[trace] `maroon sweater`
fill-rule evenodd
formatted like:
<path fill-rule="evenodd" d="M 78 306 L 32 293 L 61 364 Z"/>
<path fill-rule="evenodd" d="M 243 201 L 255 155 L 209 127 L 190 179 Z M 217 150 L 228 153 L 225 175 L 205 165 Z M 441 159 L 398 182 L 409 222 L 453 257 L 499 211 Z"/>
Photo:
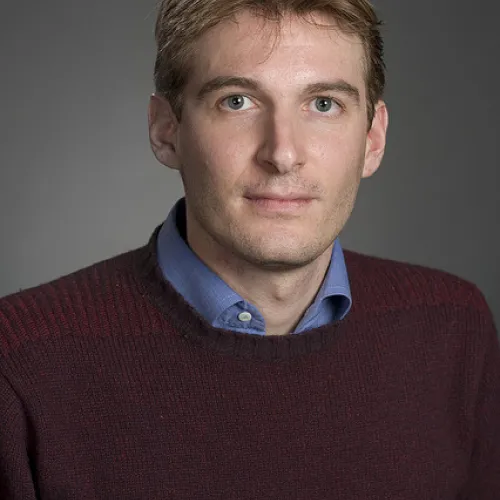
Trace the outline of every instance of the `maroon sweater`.
<path fill-rule="evenodd" d="M 155 253 L 156 230 L 148 245 L 40 286 L 0 300 L 0 496 L 1 500 L 68 499 L 337 499 L 373 500 L 500 499 L 500 349 L 490 312 L 478 288 L 449 274 L 345 251 L 354 303 L 347 319 L 300 335 L 269 338 L 214 329 L 201 318 L 161 276 Z"/>

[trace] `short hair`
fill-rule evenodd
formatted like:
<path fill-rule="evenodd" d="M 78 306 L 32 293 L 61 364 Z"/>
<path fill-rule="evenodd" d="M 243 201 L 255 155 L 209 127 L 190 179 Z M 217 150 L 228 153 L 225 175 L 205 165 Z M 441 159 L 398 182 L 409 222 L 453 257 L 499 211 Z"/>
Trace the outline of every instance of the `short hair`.
<path fill-rule="evenodd" d="M 374 117 L 376 103 L 382 98 L 385 86 L 385 65 L 383 57 L 383 41 L 380 31 L 381 22 L 369 0 L 161 0 L 155 30 L 157 53 L 154 72 L 155 91 L 169 100 L 176 115 L 180 120 L 182 109 L 182 92 L 189 76 L 192 47 L 199 37 L 209 30 L 225 20 L 234 19 L 237 14 L 246 11 L 278 23 L 288 14 L 304 18 L 315 13 L 322 13 L 333 19 L 341 31 L 359 37 L 363 45 L 365 56 L 365 81 L 367 88 L 367 99 L 368 119 L 370 127 Z"/>

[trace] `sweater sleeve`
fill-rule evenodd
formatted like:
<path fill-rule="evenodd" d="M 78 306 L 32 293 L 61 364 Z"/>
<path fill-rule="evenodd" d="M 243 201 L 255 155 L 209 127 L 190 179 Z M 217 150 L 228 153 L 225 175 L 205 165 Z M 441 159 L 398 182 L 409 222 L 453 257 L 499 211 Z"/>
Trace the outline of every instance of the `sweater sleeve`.
<path fill-rule="evenodd" d="M 489 309 L 482 321 L 483 325 L 482 337 L 485 341 L 481 343 L 482 360 L 480 373 L 477 386 L 475 418 L 475 429 L 467 493 L 464 497 L 468 500 L 500 500 L 500 344 L 491 314 Z"/>
<path fill-rule="evenodd" d="M 7 380 L 0 373 L 0 499 L 5 500 L 35 500 L 36 496 L 30 466 L 28 454 L 28 427 L 22 404 Z"/>

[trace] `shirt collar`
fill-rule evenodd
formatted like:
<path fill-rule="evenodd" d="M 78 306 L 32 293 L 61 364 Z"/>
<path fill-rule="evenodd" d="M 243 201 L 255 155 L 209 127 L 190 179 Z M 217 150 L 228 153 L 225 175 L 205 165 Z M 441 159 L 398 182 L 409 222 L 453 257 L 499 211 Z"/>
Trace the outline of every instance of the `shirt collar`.
<path fill-rule="evenodd" d="M 164 276 L 194 309 L 211 324 L 215 326 L 227 310 L 237 304 L 245 303 L 244 299 L 227 285 L 220 277 L 205 265 L 186 243 L 185 214 L 185 198 L 181 198 L 171 210 L 158 235 L 157 246 L 159 264 Z M 319 315 L 327 300 L 329 307 L 335 307 L 334 319 L 343 319 L 349 312 L 352 302 L 350 287 L 343 253 L 340 243 L 337 238 L 334 245 L 331 261 L 327 273 L 313 304 L 309 307 L 295 331 L 303 330 Z"/>

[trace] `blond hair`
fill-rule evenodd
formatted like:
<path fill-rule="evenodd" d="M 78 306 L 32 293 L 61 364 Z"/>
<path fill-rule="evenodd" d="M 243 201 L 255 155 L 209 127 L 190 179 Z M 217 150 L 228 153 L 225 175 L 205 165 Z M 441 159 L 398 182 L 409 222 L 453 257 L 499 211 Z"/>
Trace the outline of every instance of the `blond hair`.
<path fill-rule="evenodd" d="M 370 126 L 374 116 L 375 105 L 383 95 L 385 84 L 385 66 L 383 58 L 383 42 L 380 31 L 380 22 L 369 0 L 162 0 L 160 4 L 155 32 L 157 52 L 154 74 L 155 90 L 169 100 L 176 114 L 180 119 L 182 108 L 182 92 L 190 72 L 189 62 L 193 45 L 205 32 L 226 20 L 233 19 L 239 12 L 248 11 L 269 20 L 279 22 L 288 14 L 305 17 L 317 12 L 328 15 L 343 32 L 358 36 L 363 44 L 365 55 L 368 118 Z"/>

